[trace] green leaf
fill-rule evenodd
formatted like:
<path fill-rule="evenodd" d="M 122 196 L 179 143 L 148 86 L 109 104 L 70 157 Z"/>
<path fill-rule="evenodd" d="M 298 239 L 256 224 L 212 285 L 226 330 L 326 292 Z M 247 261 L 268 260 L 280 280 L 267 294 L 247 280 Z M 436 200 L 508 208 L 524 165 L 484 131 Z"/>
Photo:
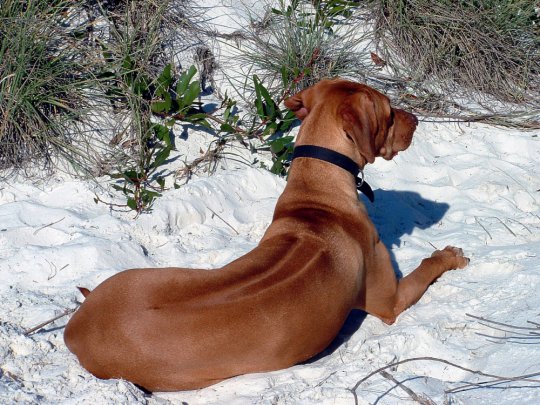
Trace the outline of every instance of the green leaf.
<path fill-rule="evenodd" d="M 267 117 L 274 118 L 276 113 L 277 108 L 276 104 L 270 95 L 267 89 L 261 83 L 260 90 L 265 102 L 266 106 L 265 112 L 266 112 Z"/>
<path fill-rule="evenodd" d="M 144 189 L 142 190 L 141 191 L 141 198 L 144 203 L 145 206 L 151 205 L 155 198 L 163 196 L 160 193 Z"/>
<path fill-rule="evenodd" d="M 212 125 L 205 119 L 201 120 L 198 120 L 195 122 L 205 128 L 209 129 L 213 129 Z"/>
<path fill-rule="evenodd" d="M 166 126 L 159 124 L 153 124 L 152 127 L 153 132 L 157 139 L 165 143 L 165 144 L 168 148 L 172 148 L 172 142 L 170 136 L 170 131 Z"/>
<path fill-rule="evenodd" d="M 190 121 L 196 122 L 197 120 L 201 120 L 206 119 L 207 115 L 206 113 L 193 113 L 195 114 L 191 114 L 187 117 L 191 120 Z"/>
<path fill-rule="evenodd" d="M 220 125 L 220 130 L 224 132 L 232 133 L 236 132 L 234 128 L 229 124 L 228 123 L 224 123 Z"/>
<path fill-rule="evenodd" d="M 275 122 L 270 122 L 266 127 L 263 133 L 263 136 L 267 136 L 271 135 L 275 133 L 278 127 L 278 124 Z"/>
<path fill-rule="evenodd" d="M 288 71 L 286 67 L 287 66 L 282 66 L 281 70 L 282 82 L 284 88 L 287 88 L 289 83 L 289 78 Z"/>
<path fill-rule="evenodd" d="M 186 91 L 191 80 L 197 71 L 195 67 L 195 66 L 192 65 L 187 72 L 183 72 L 180 78 L 176 88 L 176 92 L 178 96 L 183 96 Z"/>
<path fill-rule="evenodd" d="M 140 76 L 135 79 L 135 81 L 133 85 L 133 90 L 135 94 L 140 95 L 144 94 L 148 90 L 149 84 L 149 79 L 143 76 Z"/>
<path fill-rule="evenodd" d="M 273 173 L 279 175 L 281 175 L 283 170 L 283 165 L 281 161 L 275 161 L 270 170 Z"/>
<path fill-rule="evenodd" d="M 153 123 L 155 124 L 152 124 L 151 129 L 156 138 L 159 138 L 157 139 L 162 140 L 167 133 L 168 135 L 169 129 L 163 125 L 157 123 Z"/>
<path fill-rule="evenodd" d="M 162 72 L 158 77 L 157 82 L 157 92 L 163 92 L 168 93 L 168 90 L 173 80 L 171 71 L 172 67 L 172 66 L 169 62 L 164 68 Z M 159 94 L 162 95 L 164 94 Z"/>
<path fill-rule="evenodd" d="M 122 173 L 124 179 L 131 183 L 135 183 L 134 182 L 139 180 L 139 177 L 137 172 L 133 170 L 127 170 Z"/>
<path fill-rule="evenodd" d="M 134 198 L 128 198 L 127 202 L 127 206 L 131 209 L 136 211 L 138 209 L 137 204 Z"/>
<path fill-rule="evenodd" d="M 183 121 L 187 122 L 191 122 L 195 124 L 197 124 L 209 129 L 212 129 L 212 127 L 208 121 L 206 119 L 207 115 L 204 113 L 194 113 L 196 114 L 192 114 L 184 116 Z"/>
<path fill-rule="evenodd" d="M 276 117 L 276 112 L 278 112 L 277 106 L 275 102 L 266 88 L 259 79 L 257 75 L 253 75 L 254 87 L 255 87 L 256 97 L 255 103 L 259 117 L 263 120 L 267 119 L 274 120 Z"/>
<path fill-rule="evenodd" d="M 199 81 L 193 81 L 189 86 L 184 96 L 181 104 L 183 104 L 183 108 L 190 106 L 200 93 L 200 85 Z"/>
<path fill-rule="evenodd" d="M 129 55 L 125 57 L 122 64 L 122 68 L 125 74 L 126 71 L 127 72 L 131 71 L 133 68 L 133 62 L 130 56 Z"/>
<path fill-rule="evenodd" d="M 171 151 L 169 148 L 166 148 L 162 150 L 156 155 L 154 162 L 151 164 L 151 168 L 156 168 L 160 166 L 166 161 L 169 156 Z"/>
<path fill-rule="evenodd" d="M 144 195 L 153 198 L 160 197 L 163 195 L 160 193 L 156 192 L 147 190 L 143 190 L 142 193 Z"/>
<path fill-rule="evenodd" d="M 279 138 L 278 138 L 270 142 L 269 143 L 270 148 L 273 153 L 277 154 L 279 153 L 288 147 L 292 142 L 294 138 L 293 136 L 287 136 Z"/>
<path fill-rule="evenodd" d="M 265 111 L 264 106 L 262 100 L 261 90 L 261 86 L 262 86 L 259 80 L 257 75 L 253 74 L 253 79 L 255 90 L 256 95 L 255 104 L 257 111 L 258 116 L 263 120 L 266 119 Z"/>
<path fill-rule="evenodd" d="M 168 93 L 164 93 L 164 100 L 160 101 L 153 101 L 151 105 L 151 108 L 152 112 L 157 113 L 169 112 L 171 108 L 172 103 L 172 99 L 170 94 Z"/>
<path fill-rule="evenodd" d="M 277 130 L 283 132 L 288 130 L 295 121 L 297 119 L 295 115 L 292 111 L 288 110 L 284 117 L 282 119 Z"/>
<path fill-rule="evenodd" d="M 230 115 L 232 106 L 230 103 L 225 110 L 223 114 L 223 120 L 228 123 Z"/>
<path fill-rule="evenodd" d="M 119 191 L 120 191 L 124 192 L 125 190 L 125 185 L 124 187 L 114 184 L 112 184 L 111 187 L 116 190 Z"/>

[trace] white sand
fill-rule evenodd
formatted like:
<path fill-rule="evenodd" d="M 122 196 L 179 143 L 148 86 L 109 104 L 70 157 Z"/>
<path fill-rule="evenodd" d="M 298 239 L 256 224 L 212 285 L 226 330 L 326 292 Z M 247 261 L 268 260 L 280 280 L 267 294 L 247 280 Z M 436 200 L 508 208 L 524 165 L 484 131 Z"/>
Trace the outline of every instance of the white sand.
<path fill-rule="evenodd" d="M 336 343 L 326 354 L 312 362 L 276 372 L 241 376 L 199 391 L 146 395 L 127 382 L 98 380 L 83 369 L 62 342 L 66 317 L 25 338 L 22 332 L 75 305 L 75 301 L 82 299 L 75 286 L 92 288 L 111 275 L 128 268 L 149 266 L 218 267 L 254 248 L 270 221 L 275 203 L 286 182 L 268 172 L 229 162 L 212 177 L 198 177 L 181 189 L 168 191 L 156 203 L 153 212 L 134 219 L 133 214 L 110 211 L 105 205 L 93 203 L 93 184 L 65 179 L 53 179 L 40 187 L 23 180 L 0 185 L 0 404 L 25 403 L 56 404 L 182 403 L 197 404 L 354 404 L 354 398 L 349 389 L 370 372 L 393 361 L 422 356 L 432 356 L 488 373 L 511 377 L 540 371 L 540 336 L 524 339 L 496 339 L 516 334 L 520 331 L 504 332 L 481 324 L 466 313 L 520 326 L 534 326 L 526 321 L 540 322 L 540 131 L 527 132 L 480 125 L 437 124 L 421 122 L 411 148 L 390 162 L 379 161 L 366 169 L 366 178 L 377 193 L 375 204 L 366 203 L 372 218 L 403 274 L 409 273 L 426 255 L 449 244 L 462 247 L 471 259 L 469 268 L 447 273 L 429 289 L 423 298 L 389 327 L 374 317 L 353 313 Z M 399 381 L 437 404 L 540 404 L 540 384 L 520 382 L 445 394 L 447 390 L 487 379 L 442 363 L 427 361 L 406 363 L 388 371 Z M 379 373 L 358 387 L 359 404 L 396 404 L 413 403 L 408 394 Z M 196 134 L 178 142 L 179 150 L 198 149 Z"/>
<path fill-rule="evenodd" d="M 528 321 L 540 322 L 540 217 L 540 162 L 540 132 L 523 132 L 480 125 L 420 124 L 412 147 L 390 162 L 378 161 L 365 172 L 376 193 L 375 205 L 367 202 L 373 220 L 405 275 L 433 250 L 429 243 L 441 248 L 450 243 L 463 248 L 472 261 L 468 269 L 445 273 L 416 305 L 403 314 L 392 327 L 373 317 L 356 314 L 350 319 L 332 352 L 313 362 L 277 372 L 238 377 L 203 390 L 155 395 L 149 399 L 127 382 L 98 380 L 82 369 L 63 344 L 62 335 L 66 317 L 26 338 L 23 331 L 75 305 L 74 301 L 81 298 L 74 286 L 81 285 L 92 288 L 111 275 L 126 268 L 148 266 L 180 266 L 202 268 L 219 267 L 253 248 L 270 221 L 275 202 L 285 182 L 266 171 L 241 166 L 220 171 L 215 176 L 197 178 L 181 189 L 168 191 L 156 204 L 153 212 L 134 220 L 132 213 L 122 214 L 93 203 L 92 185 L 80 181 L 51 181 L 40 189 L 24 181 L 0 186 L 0 368 L 0 403 L 180 403 L 199 404 L 250 403 L 353 403 L 353 395 L 347 390 L 369 372 L 392 361 L 421 356 L 433 356 L 488 373 L 510 376 L 540 372 L 540 337 L 521 342 L 491 339 L 477 333 L 503 337 L 505 333 L 483 325 L 465 313 L 526 327 Z M 464 383 L 486 380 L 437 362 L 411 362 L 390 371 L 417 393 L 428 396 L 437 403 L 494 404 L 539 403 L 540 389 L 531 386 L 519 389 L 478 389 L 452 394 L 443 393 Z M 357 392 L 362 403 L 404 403 L 410 397 L 379 374 L 360 386 Z M 210 208 L 236 229 L 239 235 L 211 212 Z"/>

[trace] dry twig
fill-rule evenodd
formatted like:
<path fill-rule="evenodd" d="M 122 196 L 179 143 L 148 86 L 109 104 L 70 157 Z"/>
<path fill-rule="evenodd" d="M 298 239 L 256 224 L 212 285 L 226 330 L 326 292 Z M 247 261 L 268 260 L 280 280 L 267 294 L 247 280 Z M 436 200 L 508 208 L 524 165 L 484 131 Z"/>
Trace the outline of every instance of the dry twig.
<path fill-rule="evenodd" d="M 385 371 L 381 371 L 380 374 L 394 383 L 407 393 L 412 399 L 420 404 L 425 405 L 435 405 L 435 404 L 431 399 L 427 398 L 425 398 L 415 393 L 413 390 L 406 386 L 401 382 L 397 380 L 390 374 Z"/>
<path fill-rule="evenodd" d="M 466 315 L 470 317 L 478 320 L 481 325 L 488 327 L 494 330 L 500 331 L 505 333 L 505 336 L 495 336 L 477 332 L 477 335 L 489 338 L 489 339 L 514 343 L 527 344 L 535 344 L 540 342 L 540 325 L 536 324 L 536 327 L 529 327 L 517 326 L 501 322 L 491 320 L 486 318 L 473 315 L 467 313 Z M 535 324 L 529 320 L 528 323 Z"/>
<path fill-rule="evenodd" d="M 42 226 L 35 231 L 34 231 L 33 235 L 35 235 L 42 230 L 48 227 L 56 224 L 64 220 L 66 218 L 64 217 L 54 222 L 47 224 L 43 226 Z"/>
<path fill-rule="evenodd" d="M 426 357 L 421 357 L 411 358 L 399 361 L 393 362 L 377 369 L 358 381 L 349 391 L 353 394 L 355 400 L 355 404 L 358 405 L 358 396 L 356 392 L 360 385 L 375 375 L 389 368 L 395 367 L 399 365 L 415 361 L 430 361 L 443 363 L 467 372 L 492 379 L 493 380 L 476 384 L 483 386 L 486 384 L 501 384 L 516 381 L 534 383 L 540 384 L 540 379 L 533 379 L 532 377 L 540 376 L 540 372 L 531 373 L 523 375 L 511 377 L 496 375 L 483 372 L 484 371 L 474 370 L 446 360 L 428 356 Z M 455 392 L 452 390 L 448 390 L 447 393 Z"/>
<path fill-rule="evenodd" d="M 228 222 L 217 213 L 213 210 L 211 208 L 207 207 L 212 213 L 212 214 L 216 216 L 222 221 L 229 227 L 238 235 L 239 235 L 239 232 Z"/>
<path fill-rule="evenodd" d="M 67 309 L 65 311 L 51 319 L 41 323 L 38 325 L 29 329 L 24 332 L 24 335 L 27 336 L 33 333 L 47 325 L 59 319 L 72 313 L 76 311 L 77 308 Z"/>

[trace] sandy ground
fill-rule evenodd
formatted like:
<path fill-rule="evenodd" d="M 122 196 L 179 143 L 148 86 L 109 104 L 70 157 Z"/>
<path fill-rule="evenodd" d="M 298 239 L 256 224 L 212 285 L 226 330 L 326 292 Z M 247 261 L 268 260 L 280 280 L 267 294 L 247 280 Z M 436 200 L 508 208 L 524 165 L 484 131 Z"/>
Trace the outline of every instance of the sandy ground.
<path fill-rule="evenodd" d="M 270 222 L 276 201 L 286 182 L 266 171 L 227 160 L 213 177 L 199 176 L 180 189 L 167 191 L 156 203 L 153 212 L 134 219 L 134 214 L 115 211 L 93 201 L 96 190 L 92 183 L 58 177 L 38 185 L 18 179 L 0 185 L 0 403 L 79 404 L 181 404 L 355 404 L 352 388 L 371 372 L 390 363 L 417 357 L 433 357 L 473 370 L 508 377 L 540 372 L 540 329 L 530 322 L 540 322 L 540 131 L 511 130 L 477 124 L 461 125 L 421 121 L 411 148 L 390 162 L 379 161 L 366 169 L 366 179 L 375 190 L 375 204 L 364 201 L 400 273 L 407 274 L 436 247 L 461 246 L 472 261 L 468 268 L 447 273 L 434 284 L 420 301 L 390 326 L 362 313 L 354 312 L 329 350 L 311 362 L 276 372 L 241 376 L 202 390 L 148 396 L 126 381 L 100 381 L 85 371 L 63 344 L 65 317 L 26 337 L 24 331 L 72 307 L 82 299 L 75 286 L 93 288 L 108 277 L 127 268 L 176 266 L 213 269 L 253 249 Z M 388 369 L 386 377 L 378 373 L 356 387 L 356 396 L 359 404 L 413 404 L 411 397 L 396 381 L 437 404 L 540 404 L 540 374 L 532 378 L 537 382 L 509 381 L 487 384 L 490 379 L 436 360 L 408 362 Z M 205 136 L 194 133 L 178 143 L 179 153 L 197 153 Z M 534 330 L 518 329 L 480 321 L 473 316 Z"/>
<path fill-rule="evenodd" d="M 375 204 L 365 202 L 384 242 L 391 250 L 398 271 L 406 274 L 436 248 L 450 244 L 462 247 L 471 259 L 469 268 L 448 273 L 435 283 L 421 300 L 389 327 L 373 317 L 353 312 L 337 340 L 326 354 L 310 363 L 275 372 L 237 377 L 203 390 L 147 396 L 125 381 L 100 381 L 84 371 L 62 343 L 64 318 L 27 337 L 22 332 L 75 305 L 81 298 L 74 286 L 81 285 L 92 288 L 113 274 L 126 268 L 150 266 L 219 267 L 253 248 L 268 225 L 278 196 L 285 181 L 261 169 L 230 165 L 213 176 L 196 178 L 185 187 L 170 191 L 157 201 L 153 212 L 134 219 L 133 214 L 111 211 L 106 205 L 93 203 L 94 191 L 91 183 L 60 179 L 36 186 L 26 182 L 13 182 L 0 186 L 0 403 L 182 403 L 197 404 L 250 403 L 309 404 L 314 403 L 351 404 L 355 401 L 349 389 L 370 372 L 393 361 L 428 356 L 446 360 L 467 368 L 508 377 L 540 372 L 540 337 L 518 335 L 526 331 L 485 324 L 466 314 L 523 327 L 535 327 L 526 321 L 540 322 L 540 214 L 540 162 L 540 132 L 523 132 L 486 126 L 421 123 L 411 148 L 390 162 L 378 161 L 365 172 L 376 193 Z M 414 361 L 388 370 L 394 378 L 435 403 L 492 404 L 537 404 L 540 400 L 540 384 L 521 382 L 447 392 L 468 384 L 490 380 L 437 361 Z M 360 385 L 356 391 L 360 403 L 396 404 L 411 401 L 407 393 L 379 373 Z"/>

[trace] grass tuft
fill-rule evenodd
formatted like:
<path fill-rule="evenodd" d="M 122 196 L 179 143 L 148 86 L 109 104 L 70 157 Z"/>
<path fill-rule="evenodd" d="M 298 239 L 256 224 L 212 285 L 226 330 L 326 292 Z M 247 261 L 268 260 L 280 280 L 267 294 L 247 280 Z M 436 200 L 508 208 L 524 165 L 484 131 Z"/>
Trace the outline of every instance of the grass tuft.
<path fill-rule="evenodd" d="M 416 89 L 422 87 L 422 102 L 431 97 L 431 108 L 437 108 L 441 105 L 434 101 L 446 94 L 446 103 L 457 102 L 465 89 L 465 96 L 482 104 L 489 109 L 488 102 L 499 101 L 539 106 L 540 82 L 540 18 L 532 0 L 507 0 L 460 1 L 444 0 L 434 2 L 426 0 L 377 0 L 370 3 L 374 12 L 379 53 L 384 58 L 395 75 L 408 80 L 408 85 Z"/>
<path fill-rule="evenodd" d="M 365 80 L 366 72 L 370 71 L 364 46 L 367 33 L 357 24 L 348 18 L 357 5 L 350 2 L 336 1 L 307 3 L 309 2 L 294 1 L 290 2 L 280 1 L 278 6 L 274 8 L 267 4 L 265 16 L 251 16 L 252 20 L 244 35 L 247 40 L 242 46 L 241 57 L 263 80 L 271 91 L 277 93 L 276 89 L 286 89 L 292 94 L 325 78 L 340 76 L 353 76 L 360 80 Z M 335 7 L 329 7 L 335 3 Z"/>
<path fill-rule="evenodd" d="M 71 21 L 70 11 L 76 2 L 63 0 L 49 1 L 39 0 L 29 1 L 5 0 L 0 4 L 0 170 L 25 168 L 29 163 L 40 161 L 48 168 L 55 154 L 70 156 L 78 153 L 77 147 L 73 148 L 72 141 L 89 106 L 88 89 L 91 83 L 84 58 L 77 48 L 79 29 L 84 29 Z"/>

